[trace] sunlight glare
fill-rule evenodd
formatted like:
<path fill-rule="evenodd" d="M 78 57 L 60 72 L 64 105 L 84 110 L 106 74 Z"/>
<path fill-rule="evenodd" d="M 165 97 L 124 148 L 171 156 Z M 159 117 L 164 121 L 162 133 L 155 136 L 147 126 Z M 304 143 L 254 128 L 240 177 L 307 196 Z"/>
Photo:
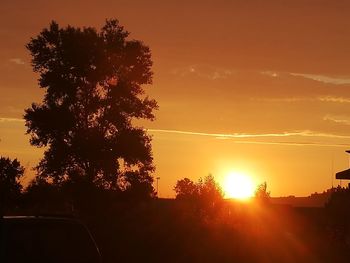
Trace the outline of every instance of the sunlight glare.
<path fill-rule="evenodd" d="M 248 199 L 254 195 L 254 191 L 255 189 L 252 180 L 250 176 L 244 173 L 240 172 L 230 172 L 225 178 L 223 184 L 223 188 L 225 195 L 226 198 L 231 198 L 243 200 L 247 200 Z"/>

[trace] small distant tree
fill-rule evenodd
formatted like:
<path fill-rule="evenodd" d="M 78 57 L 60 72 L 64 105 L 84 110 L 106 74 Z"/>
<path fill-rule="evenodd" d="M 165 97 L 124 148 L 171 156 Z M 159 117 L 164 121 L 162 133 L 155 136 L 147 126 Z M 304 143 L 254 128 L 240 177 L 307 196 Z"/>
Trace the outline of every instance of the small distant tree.
<path fill-rule="evenodd" d="M 10 158 L 0 157 L 0 209 L 6 209 L 11 208 L 19 198 L 21 194 L 22 187 L 20 183 L 20 179 L 24 176 L 24 169 L 20 163 L 17 159 L 11 160 Z"/>
<path fill-rule="evenodd" d="M 176 199 L 181 200 L 190 201 L 194 206 L 195 211 L 203 218 L 211 218 L 216 215 L 220 208 L 222 204 L 223 198 L 223 192 L 221 188 L 212 175 L 207 175 L 204 179 L 200 178 L 196 184 L 194 182 L 187 178 L 178 181 L 174 189 L 176 193 Z"/>
<path fill-rule="evenodd" d="M 267 191 L 267 183 L 265 182 L 259 185 L 258 186 L 255 192 L 255 198 L 258 202 L 265 203 L 269 203 L 270 201 L 270 193 L 271 192 Z"/>
<path fill-rule="evenodd" d="M 152 63 L 150 49 L 140 41 L 128 39 L 129 33 L 119 24 L 118 20 L 107 20 L 101 31 L 91 27 L 80 28 L 69 26 L 62 28 L 54 21 L 28 43 L 27 47 L 31 54 L 33 70 L 40 74 L 39 85 L 44 91 L 44 97 L 42 103 L 34 103 L 25 112 L 27 131 L 31 136 L 31 144 L 38 147 L 45 147 L 44 157 L 36 168 L 39 176 L 57 185 L 67 181 L 81 181 L 82 179 L 99 188 L 117 190 L 126 189 L 135 184 L 137 189 L 141 188 L 149 195 L 153 193 L 151 173 L 154 169 L 151 147 L 151 138 L 143 128 L 134 125 L 136 119 L 154 120 L 154 110 L 158 107 L 156 101 L 145 96 L 144 86 L 152 83 Z"/>
<path fill-rule="evenodd" d="M 189 199 L 198 198 L 208 200 L 212 200 L 223 199 L 223 192 L 221 188 L 217 182 L 216 182 L 214 177 L 210 174 L 204 178 L 205 179 L 200 178 L 197 183 L 194 182 L 188 178 L 183 178 L 185 179 L 178 180 L 173 190 L 176 192 L 176 199 Z"/>
<path fill-rule="evenodd" d="M 223 192 L 219 184 L 216 182 L 214 177 L 210 174 L 203 179 L 205 180 L 200 179 L 197 185 L 199 193 L 199 195 L 204 202 L 209 202 L 216 203 L 222 200 L 223 200 L 224 193 Z"/>
<path fill-rule="evenodd" d="M 174 188 L 174 190 L 176 193 L 176 199 L 180 199 L 185 200 L 197 198 L 199 193 L 197 185 L 191 180 L 188 178 L 183 178 L 185 179 L 178 180 Z"/>

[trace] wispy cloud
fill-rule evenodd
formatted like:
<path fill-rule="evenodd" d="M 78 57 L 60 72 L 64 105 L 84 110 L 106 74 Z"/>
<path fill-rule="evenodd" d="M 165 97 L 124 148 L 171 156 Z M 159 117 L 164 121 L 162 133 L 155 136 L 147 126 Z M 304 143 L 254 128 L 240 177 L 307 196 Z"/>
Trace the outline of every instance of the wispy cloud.
<path fill-rule="evenodd" d="M 329 96 L 326 96 L 322 97 L 318 97 L 318 100 L 325 102 L 329 102 L 342 103 L 350 103 L 350 98 L 338 97 Z"/>
<path fill-rule="evenodd" d="M 218 79 L 224 79 L 234 74 L 237 70 L 227 68 L 217 67 L 210 65 L 193 64 L 195 65 L 190 65 L 185 67 L 179 68 L 172 70 L 172 74 L 178 75 L 184 77 L 184 76 L 193 75 L 200 77 L 208 78 L 213 80 Z M 335 76 L 330 76 L 318 74 L 299 73 L 268 70 L 264 71 L 257 71 L 256 73 L 268 76 L 272 78 L 281 78 L 290 76 L 297 77 L 314 80 L 315 81 L 329 84 L 340 85 L 350 84 L 350 76 L 341 77 Z"/>
<path fill-rule="evenodd" d="M 273 145 L 296 146 L 308 146 L 331 147 L 350 147 L 350 143 L 321 141 L 301 141 L 300 139 L 304 137 L 311 137 L 320 139 L 324 138 L 333 139 L 350 139 L 350 136 L 324 133 L 320 133 L 309 131 L 286 132 L 280 133 L 249 134 L 244 134 L 240 133 L 232 134 L 210 133 L 198 132 L 175 130 L 155 129 L 148 129 L 149 132 L 154 134 L 157 133 L 165 133 L 177 135 L 201 136 L 210 137 L 217 139 L 222 139 L 233 140 L 234 143 L 243 144 Z M 290 137 L 290 141 L 282 140 L 284 141 L 273 141 L 277 138 L 284 138 L 286 137 Z"/>
<path fill-rule="evenodd" d="M 306 79 L 310 79 L 319 82 L 330 84 L 341 85 L 350 84 L 350 76 L 342 77 L 330 76 L 318 74 L 298 73 L 292 72 L 288 72 L 268 71 L 260 71 L 260 74 L 269 76 L 273 78 L 287 76 L 301 77 Z"/>
<path fill-rule="evenodd" d="M 254 97 L 250 99 L 254 101 L 273 102 L 291 102 L 289 103 L 297 102 L 301 102 L 306 101 L 311 102 L 315 102 L 320 101 L 318 102 L 335 103 L 350 103 L 350 98 L 345 97 L 327 96 L 321 96 L 317 97 L 290 97 L 268 98 Z"/>
<path fill-rule="evenodd" d="M 350 125 L 350 117 L 346 116 L 336 116 L 328 114 L 329 115 L 327 115 L 322 119 L 324 120 L 346 125 Z"/>
<path fill-rule="evenodd" d="M 254 101 L 271 102 L 294 102 L 307 101 L 311 101 L 315 100 L 315 99 L 303 97 L 286 97 L 272 98 L 268 98 L 254 97 L 250 99 Z"/>
<path fill-rule="evenodd" d="M 24 119 L 18 118 L 1 118 L 0 116 L 0 122 L 24 122 Z"/>
<path fill-rule="evenodd" d="M 150 132 L 159 133 L 167 133 L 187 135 L 192 135 L 212 137 L 216 138 L 225 139 L 230 139 L 230 138 L 234 139 L 257 138 L 262 138 L 285 137 L 312 137 L 327 138 L 346 139 L 350 139 L 350 136 L 346 135 L 339 135 L 335 134 L 318 132 L 314 132 L 309 130 L 297 131 L 277 133 L 264 133 L 258 134 L 236 133 L 231 134 L 217 133 L 208 133 L 200 132 L 186 131 L 178 130 L 156 129 L 146 129 Z"/>
<path fill-rule="evenodd" d="M 232 133 L 234 134 L 213 133 L 195 132 L 191 131 L 173 130 L 159 129 L 149 129 L 147 130 L 151 132 L 170 133 L 175 134 L 190 135 L 194 135 L 211 137 L 220 138 L 247 138 L 268 137 L 285 137 L 299 134 L 297 133 L 275 133 L 257 134 Z"/>
<path fill-rule="evenodd" d="M 273 71 L 264 71 L 260 72 L 262 75 L 266 75 L 274 78 L 279 77 L 280 73 Z"/>
<path fill-rule="evenodd" d="M 309 79 L 320 82 L 338 85 L 350 84 L 350 77 L 337 77 L 322 75 L 313 74 L 297 73 L 288 73 L 292 76 L 301 77 L 308 79 Z"/>
<path fill-rule="evenodd" d="M 211 80 L 224 79 L 228 77 L 233 74 L 233 70 L 206 65 L 190 65 L 190 66 L 179 68 L 172 70 L 172 74 L 181 76 L 182 77 L 190 75 L 194 75 L 199 77 L 211 79 Z"/>
<path fill-rule="evenodd" d="M 276 145 L 295 146 L 305 146 L 332 147 L 348 147 L 350 146 L 350 142 L 349 144 L 343 143 L 337 143 L 317 142 L 288 142 L 284 141 L 280 142 L 264 141 L 235 141 L 235 143 L 246 144 L 251 144 L 270 145 Z"/>
<path fill-rule="evenodd" d="M 26 63 L 20 58 L 13 58 L 9 59 L 9 61 L 15 64 L 19 65 L 23 65 Z"/>

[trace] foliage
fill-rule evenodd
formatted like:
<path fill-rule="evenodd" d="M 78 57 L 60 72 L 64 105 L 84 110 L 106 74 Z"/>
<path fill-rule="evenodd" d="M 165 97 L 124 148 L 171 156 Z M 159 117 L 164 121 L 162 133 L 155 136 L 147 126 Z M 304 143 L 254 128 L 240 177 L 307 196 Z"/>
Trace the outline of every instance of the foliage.
<path fill-rule="evenodd" d="M 27 47 L 31 54 L 33 70 L 40 75 L 39 86 L 46 91 L 42 103 L 34 103 L 25 112 L 27 131 L 31 136 L 31 144 L 38 147 L 45 147 L 44 156 L 37 167 L 38 175 L 46 180 L 58 185 L 67 180 L 78 181 L 82 179 L 103 189 L 125 190 L 135 183 L 144 186 L 149 195 L 153 192 L 151 174 L 154 169 L 151 148 L 151 138 L 144 129 L 133 124 L 134 119 L 154 120 L 153 111 L 158 107 L 156 101 L 147 97 L 143 85 L 152 83 L 152 65 L 150 49 L 140 41 L 128 39 L 129 33 L 119 24 L 118 20 L 108 20 L 99 32 L 93 27 L 80 28 L 69 26 L 62 28 L 55 22 L 52 23 L 28 43 Z"/>
<path fill-rule="evenodd" d="M 17 201 L 20 196 L 22 188 L 20 181 L 24 174 L 24 169 L 20 163 L 17 159 L 11 160 L 10 158 L 0 157 L 0 208 L 4 209 L 11 206 Z"/>
<path fill-rule="evenodd" d="M 193 206 L 191 210 L 194 209 L 195 214 L 197 211 L 201 218 L 207 219 L 214 217 L 219 211 L 222 206 L 223 202 L 223 192 L 219 185 L 215 180 L 213 176 L 209 174 L 204 179 L 200 178 L 197 183 L 194 182 L 187 178 L 182 179 L 177 181 L 174 190 L 176 193 L 176 199 L 184 201 Z"/>
<path fill-rule="evenodd" d="M 257 186 L 255 193 L 255 199 L 259 202 L 264 203 L 268 203 L 270 200 L 270 193 L 271 192 L 267 191 L 267 183 L 265 182 Z"/>
<path fill-rule="evenodd" d="M 213 176 L 209 174 L 204 179 L 200 178 L 197 183 L 194 182 L 188 178 L 183 178 L 185 179 L 178 180 L 173 190 L 176 192 L 176 199 L 185 199 L 189 200 L 192 199 L 196 199 L 215 200 L 223 198 L 223 192 L 221 188 Z"/>
<path fill-rule="evenodd" d="M 203 179 L 205 180 L 200 179 L 197 185 L 199 193 L 200 196 L 202 200 L 210 202 L 217 202 L 220 200 L 222 200 L 224 195 L 222 190 L 218 183 L 216 182 L 214 177 L 210 174 Z"/>
<path fill-rule="evenodd" d="M 45 180 L 45 178 L 39 177 L 35 177 L 29 184 L 25 189 L 23 193 L 23 200 L 22 204 L 23 208 L 36 211 L 37 212 L 50 214 L 50 213 L 54 214 L 58 212 L 66 213 L 68 211 L 63 211 L 62 206 L 65 202 L 61 193 L 61 187 L 50 183 Z"/>
<path fill-rule="evenodd" d="M 199 193 L 198 190 L 199 190 L 198 187 L 193 181 L 188 178 L 183 178 L 185 179 L 178 180 L 174 188 L 174 190 L 176 193 L 176 197 L 177 199 L 190 200 L 197 197 Z"/>

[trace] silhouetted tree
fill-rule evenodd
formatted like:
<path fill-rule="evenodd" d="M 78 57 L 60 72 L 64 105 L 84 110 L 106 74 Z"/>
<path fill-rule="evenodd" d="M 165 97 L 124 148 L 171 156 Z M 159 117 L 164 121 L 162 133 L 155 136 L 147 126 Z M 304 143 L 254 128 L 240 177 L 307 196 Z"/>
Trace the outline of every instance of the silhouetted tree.
<path fill-rule="evenodd" d="M 151 139 L 143 128 L 135 126 L 133 120 L 138 119 L 154 120 L 153 110 L 158 108 L 156 101 L 145 96 L 143 85 L 152 83 L 152 65 L 150 49 L 140 41 L 128 39 L 129 33 L 115 20 L 108 20 L 99 32 L 93 27 L 78 28 L 70 26 L 62 28 L 54 21 L 26 45 L 32 56 L 33 70 L 40 74 L 39 86 L 46 91 L 42 103 L 34 103 L 25 112 L 27 131 L 31 136 L 31 144 L 38 147 L 46 147 L 44 157 L 36 168 L 39 176 L 49 180 L 58 185 L 67 180 L 78 181 L 82 178 L 88 182 L 105 189 L 128 189 L 134 183 L 145 185 L 148 194 L 153 193 L 151 173 L 154 169 L 151 148 Z"/>
<path fill-rule="evenodd" d="M 198 197 L 199 193 L 197 185 L 191 180 L 188 178 L 183 178 L 185 179 L 178 180 L 174 188 L 174 190 L 176 193 L 176 199 L 189 200 L 193 199 Z"/>
<path fill-rule="evenodd" d="M 24 169 L 20 163 L 17 159 L 11 160 L 10 158 L 0 157 L 0 210 L 5 210 L 12 207 L 16 202 L 20 196 L 22 188 L 20 181 L 24 174 Z"/>
<path fill-rule="evenodd" d="M 264 203 L 268 203 L 270 200 L 270 193 L 271 192 L 267 191 L 267 183 L 265 182 L 257 186 L 255 193 L 255 199 L 259 202 Z"/>
<path fill-rule="evenodd" d="M 205 200 L 214 200 L 223 199 L 223 192 L 221 188 L 217 182 L 216 182 L 214 177 L 210 174 L 204 178 L 204 181 L 201 177 L 197 183 L 194 182 L 188 178 L 183 178 L 185 179 L 178 180 L 173 190 L 176 192 L 176 199 L 188 199 L 199 198 Z"/>
<path fill-rule="evenodd" d="M 57 185 L 49 183 L 45 178 L 40 177 L 36 177 L 30 182 L 23 192 L 23 200 L 22 204 L 23 208 L 27 209 L 30 211 L 34 211 L 34 213 L 44 213 L 53 214 L 57 212 L 66 213 L 72 211 L 66 211 L 61 208 L 66 203 L 63 199 L 63 194 L 62 189 Z M 64 198 L 69 198 L 67 195 Z"/>
<path fill-rule="evenodd" d="M 199 193 L 200 198 L 205 202 L 213 203 L 214 204 L 219 202 L 223 200 L 223 196 L 224 196 L 223 192 L 219 184 L 216 182 L 214 177 L 210 174 L 203 179 L 205 180 L 200 179 L 197 185 Z"/>
<path fill-rule="evenodd" d="M 209 218 L 215 216 L 221 207 L 223 199 L 223 192 L 221 188 L 212 175 L 210 174 L 203 179 L 201 177 L 196 184 L 194 182 L 187 178 L 177 181 L 174 190 L 176 193 L 176 199 L 185 201 L 194 205 L 194 211 L 195 213 L 199 212 L 200 217 Z"/>

